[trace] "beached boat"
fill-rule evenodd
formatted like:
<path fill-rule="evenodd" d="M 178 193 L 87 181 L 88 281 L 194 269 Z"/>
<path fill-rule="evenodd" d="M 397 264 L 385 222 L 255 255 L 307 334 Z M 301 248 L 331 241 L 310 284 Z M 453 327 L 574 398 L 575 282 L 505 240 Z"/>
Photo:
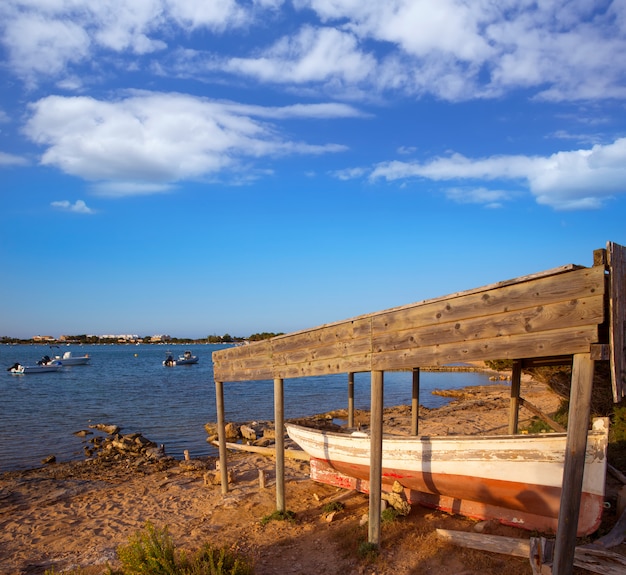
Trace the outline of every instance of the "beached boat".
<path fill-rule="evenodd" d="M 72 356 L 72 351 L 67 351 L 61 356 L 56 354 L 51 361 L 61 362 L 63 366 L 85 365 L 90 362 L 91 358 L 88 354 L 81 356 Z"/>
<path fill-rule="evenodd" d="M 180 355 L 176 360 L 169 352 L 167 358 L 163 361 L 163 365 L 166 366 L 189 365 L 198 363 L 199 360 L 197 356 L 192 355 L 192 351 L 186 350 L 183 355 Z"/>
<path fill-rule="evenodd" d="M 41 373 L 56 372 L 62 370 L 62 365 L 58 362 L 52 362 L 54 363 L 40 364 L 32 366 L 24 366 L 18 363 L 16 363 L 12 366 L 7 369 L 9 373 L 21 375 L 26 374 Z"/>
<path fill-rule="evenodd" d="M 445 436 L 417 437 L 384 435 L 382 445 L 382 490 L 390 491 L 395 480 L 402 485 L 408 501 L 479 519 L 495 519 L 505 524 L 543 532 L 556 532 L 558 521 L 567 435 L 562 433 L 495 436 Z M 289 437 L 311 456 L 311 478 L 320 482 L 369 493 L 370 439 L 364 432 L 346 433 L 309 428 L 288 423 L 286 427 Z M 578 535 L 591 534 L 599 527 L 603 508 L 608 436 L 608 418 L 598 418 L 588 436 L 578 529 Z"/>

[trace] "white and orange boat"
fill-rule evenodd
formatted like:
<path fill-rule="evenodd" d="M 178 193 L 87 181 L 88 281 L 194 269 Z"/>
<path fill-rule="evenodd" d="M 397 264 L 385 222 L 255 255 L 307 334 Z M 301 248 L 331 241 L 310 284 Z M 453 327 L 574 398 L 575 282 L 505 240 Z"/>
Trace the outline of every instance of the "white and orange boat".
<path fill-rule="evenodd" d="M 408 501 L 479 519 L 494 519 L 506 524 L 543 532 L 556 532 L 562 487 L 567 433 L 542 433 L 499 436 L 442 436 L 420 437 L 384 435 L 382 443 L 382 488 L 388 492 L 396 480 L 403 486 Z M 317 429 L 286 423 L 288 436 L 311 456 L 311 478 L 316 481 L 368 493 L 369 486 L 370 437 L 364 432 L 345 433 Z M 608 436 L 608 418 L 597 418 L 588 434 L 578 530 L 578 536 L 592 533 L 599 527 L 603 510 Z"/>

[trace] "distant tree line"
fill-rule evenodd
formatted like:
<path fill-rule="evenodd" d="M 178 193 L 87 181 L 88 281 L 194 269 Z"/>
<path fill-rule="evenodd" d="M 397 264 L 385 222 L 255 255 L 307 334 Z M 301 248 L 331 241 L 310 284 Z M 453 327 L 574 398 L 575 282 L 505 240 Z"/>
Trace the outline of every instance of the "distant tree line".
<path fill-rule="evenodd" d="M 76 335 L 64 335 L 57 339 L 53 338 L 16 338 L 8 336 L 0 336 L 0 344 L 40 344 L 45 345 L 73 343 L 76 344 L 105 344 L 128 343 L 142 342 L 143 343 L 168 343 L 177 344 L 208 343 L 212 344 L 227 343 L 240 343 L 246 341 L 260 341 L 274 337 L 283 333 L 264 332 L 253 334 L 247 338 L 238 336 L 232 336 L 227 333 L 223 335 L 210 335 L 205 338 L 194 339 L 192 338 L 182 338 L 170 337 L 166 340 L 157 337 L 153 342 L 153 336 L 146 336 L 140 337 L 135 340 L 121 340 L 117 337 L 106 337 L 82 334 Z"/>

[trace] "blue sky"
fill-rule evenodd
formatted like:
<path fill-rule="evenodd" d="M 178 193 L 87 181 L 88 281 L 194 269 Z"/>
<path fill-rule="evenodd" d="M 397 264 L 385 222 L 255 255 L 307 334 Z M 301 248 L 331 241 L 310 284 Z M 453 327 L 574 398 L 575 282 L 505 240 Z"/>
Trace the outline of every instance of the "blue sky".
<path fill-rule="evenodd" d="M 4 0 L 0 5 L 0 268 L 0 335 L 122 334 L 204 337 L 213 334 L 249 335 L 261 331 L 288 332 L 480 286 L 571 263 L 592 265 L 592 251 L 612 241 L 626 245 L 626 3 L 622 1 L 482 2 L 399 0 L 132 0 Z"/>

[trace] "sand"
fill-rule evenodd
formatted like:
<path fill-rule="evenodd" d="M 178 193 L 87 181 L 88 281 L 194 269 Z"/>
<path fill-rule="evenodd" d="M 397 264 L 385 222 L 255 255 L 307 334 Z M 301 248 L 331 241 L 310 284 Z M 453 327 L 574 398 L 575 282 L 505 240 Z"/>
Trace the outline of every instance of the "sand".
<path fill-rule="evenodd" d="M 0 573 L 4 575 L 30 575 L 84 568 L 83 573 L 103 573 L 108 566 L 119 566 L 115 549 L 149 522 L 160 528 L 166 525 L 178 548 L 193 552 L 206 542 L 239 551 L 253 561 L 256 575 L 301 574 L 381 574 L 407 575 L 421 573 L 494 575 L 532 573 L 527 559 L 464 549 L 439 541 L 435 528 L 474 531 L 477 522 L 414 505 L 409 516 L 383 525 L 380 552 L 376 559 L 359 557 L 359 544 L 367 540 L 367 526 L 362 524 L 369 504 L 365 495 L 352 493 L 344 500 L 345 508 L 329 518 L 323 506 L 346 492 L 310 481 L 307 462 L 286 459 L 286 507 L 297 515 L 295 521 L 271 521 L 262 526 L 262 519 L 276 510 L 273 458 L 256 454 L 232 453 L 229 464 L 234 480 L 226 497 L 218 486 L 205 484 L 205 473 L 215 468 L 215 459 L 166 460 L 141 466 L 131 459 L 109 462 L 97 460 L 55 464 L 29 471 L 6 473 L 0 476 Z M 467 433 L 502 433 L 507 431 L 509 386 L 502 384 L 469 389 L 447 407 L 421 411 L 420 432 L 426 434 Z M 560 399 L 542 384 L 524 380 L 521 395 L 548 413 L 555 412 Z M 385 411 L 386 426 L 410 429 L 410 409 L 400 406 Z M 479 526 L 487 533 L 528 538 L 529 532 L 490 523 Z M 521 409 L 520 428 L 528 422 L 531 414 Z M 265 471 L 265 487 L 260 486 L 259 470 Z M 613 549 L 626 555 L 626 545 Z"/>

